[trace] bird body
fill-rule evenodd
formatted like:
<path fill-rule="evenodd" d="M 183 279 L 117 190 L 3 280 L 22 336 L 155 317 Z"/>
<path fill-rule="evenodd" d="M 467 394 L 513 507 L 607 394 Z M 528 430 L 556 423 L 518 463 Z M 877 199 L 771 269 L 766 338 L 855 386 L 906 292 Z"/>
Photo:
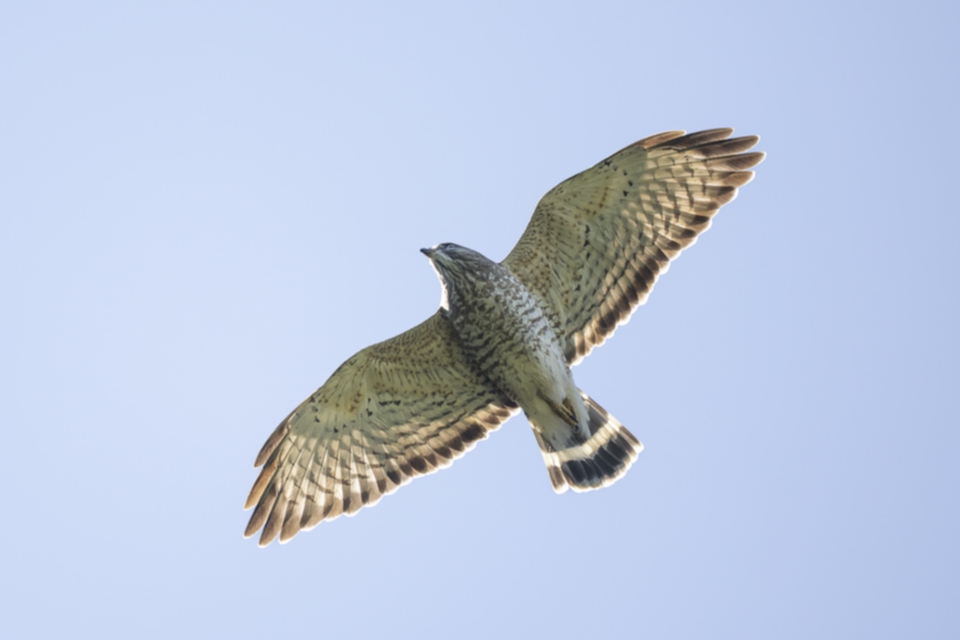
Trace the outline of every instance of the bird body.
<path fill-rule="evenodd" d="M 443 286 L 445 303 L 440 312 L 451 324 L 473 367 L 522 409 L 533 427 L 555 489 L 560 493 L 571 486 L 576 490 L 586 490 L 612 483 L 629 468 L 642 446 L 630 432 L 614 421 L 606 431 L 602 428 L 609 422 L 605 413 L 595 412 L 592 424 L 584 399 L 574 383 L 572 373 L 550 319 L 550 311 L 506 266 L 494 262 L 477 252 L 452 243 L 445 243 L 422 251 L 430 258 Z M 623 441 L 604 447 L 615 434 Z M 556 456 L 563 451 L 568 457 L 561 462 Z M 598 431 L 595 441 L 584 447 Z"/>
<path fill-rule="evenodd" d="M 551 406 L 569 405 L 577 396 L 576 410 L 567 409 L 575 423 L 586 423 L 586 412 L 577 395 L 570 370 L 545 309 L 531 292 L 504 266 L 494 262 L 479 253 L 451 243 L 446 243 L 424 251 L 435 266 L 446 293 L 448 307 L 441 310 L 441 314 L 449 320 L 474 367 L 529 415 L 539 415 L 546 412 L 553 413 Z"/>
<path fill-rule="evenodd" d="M 759 139 L 754 136 L 730 138 L 731 129 L 715 129 L 696 133 L 666 132 L 639 141 L 558 185 L 542 198 L 518 244 L 499 264 L 472 250 L 448 242 L 425 250 L 444 287 L 440 309 L 423 323 L 391 339 L 363 349 L 341 365 L 322 386 L 284 419 L 264 444 L 254 464 L 262 467 L 245 504 L 254 509 L 244 535 L 249 536 L 261 529 L 261 547 L 279 536 L 281 543 L 322 522 L 373 505 L 412 479 L 447 466 L 522 408 L 531 424 L 555 491 L 585 491 L 609 485 L 623 476 L 642 450 L 639 440 L 575 385 L 570 368 L 607 339 L 647 297 L 672 260 L 710 226 L 714 214 L 754 176 L 748 169 L 761 162 L 765 154 L 749 151 Z"/>

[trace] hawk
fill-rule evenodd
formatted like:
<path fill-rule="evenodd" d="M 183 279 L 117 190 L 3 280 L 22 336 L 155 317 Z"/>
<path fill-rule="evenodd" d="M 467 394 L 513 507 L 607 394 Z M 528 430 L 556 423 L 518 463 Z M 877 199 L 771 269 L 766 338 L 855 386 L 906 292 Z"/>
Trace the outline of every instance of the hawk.
<path fill-rule="evenodd" d="M 425 322 L 393 338 L 365 348 L 343 363 L 329 379 L 280 423 L 256 456 L 255 467 L 263 466 L 247 498 L 245 509 L 255 508 L 244 533 L 248 538 L 262 528 L 259 544 L 264 547 L 279 535 L 281 543 L 321 522 L 371 506 L 415 477 L 446 467 L 522 408 L 531 424 L 555 491 L 586 491 L 610 485 L 625 474 L 643 447 L 633 434 L 576 386 L 570 369 L 614 332 L 648 296 L 660 273 L 710 225 L 713 215 L 754 177 L 749 169 L 762 161 L 764 153 L 748 151 L 759 141 L 757 136 L 730 138 L 733 129 L 716 129 L 686 135 L 678 130 L 642 139 L 554 188 L 541 199 L 522 237 L 503 262 L 494 262 L 477 252 L 448 242 L 424 250 L 443 285 L 440 309 Z"/>

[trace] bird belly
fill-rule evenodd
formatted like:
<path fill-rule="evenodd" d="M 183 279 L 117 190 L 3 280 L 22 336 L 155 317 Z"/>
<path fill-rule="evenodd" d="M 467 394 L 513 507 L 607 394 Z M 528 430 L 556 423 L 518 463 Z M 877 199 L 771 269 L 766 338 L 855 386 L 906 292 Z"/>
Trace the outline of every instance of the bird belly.
<path fill-rule="evenodd" d="M 581 443 L 589 438 L 587 413 L 550 320 L 538 301 L 521 283 L 514 280 L 487 304 L 477 306 L 465 321 L 460 332 L 464 344 L 480 371 L 523 409 L 536 431 L 559 449 Z"/>
<path fill-rule="evenodd" d="M 586 409 L 573 381 L 572 373 L 562 360 L 557 359 L 550 362 L 538 362 L 532 366 L 523 368 L 516 377 L 507 381 L 511 391 L 538 435 L 549 443 L 557 451 L 581 444 L 590 438 Z"/>

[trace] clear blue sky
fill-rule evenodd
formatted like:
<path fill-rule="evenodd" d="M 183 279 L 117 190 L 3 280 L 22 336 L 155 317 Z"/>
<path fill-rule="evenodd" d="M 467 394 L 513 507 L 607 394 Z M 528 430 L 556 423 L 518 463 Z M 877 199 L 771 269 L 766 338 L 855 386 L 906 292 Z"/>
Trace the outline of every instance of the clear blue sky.
<path fill-rule="evenodd" d="M 0 528 L 0 632 L 4 637 L 763 638 L 943 638 L 960 636 L 960 419 L 958 213 L 960 58 L 956 2 L 732 2 L 582 3 L 5 3 L 0 10 L 0 239 L 3 519 Z M 518 416 L 448 470 L 414 482 L 375 506 L 263 550 L 241 536 L 256 452 L 277 423 L 358 348 L 401 332 L 435 311 L 441 290 L 419 247 L 453 240 L 500 260 L 518 238 L 540 196 L 555 184 L 641 137 L 665 130 L 723 127 L 759 136 L 768 160 L 700 242 L 680 258 L 626 327 L 574 371 L 579 384 L 639 437 L 647 447 L 624 480 L 600 492 L 555 496 L 527 422 Z"/>

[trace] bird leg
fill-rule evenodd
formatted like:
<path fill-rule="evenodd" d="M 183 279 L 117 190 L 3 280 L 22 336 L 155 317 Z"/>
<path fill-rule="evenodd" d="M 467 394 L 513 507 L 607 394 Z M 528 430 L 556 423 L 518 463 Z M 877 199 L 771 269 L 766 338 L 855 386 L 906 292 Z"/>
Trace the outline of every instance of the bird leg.
<path fill-rule="evenodd" d="M 567 423 L 573 427 L 579 427 L 579 422 L 576 416 L 575 408 L 569 397 L 565 397 L 561 403 L 557 403 L 542 393 L 538 391 L 538 396 L 548 404 L 554 413 L 563 419 Z"/>

